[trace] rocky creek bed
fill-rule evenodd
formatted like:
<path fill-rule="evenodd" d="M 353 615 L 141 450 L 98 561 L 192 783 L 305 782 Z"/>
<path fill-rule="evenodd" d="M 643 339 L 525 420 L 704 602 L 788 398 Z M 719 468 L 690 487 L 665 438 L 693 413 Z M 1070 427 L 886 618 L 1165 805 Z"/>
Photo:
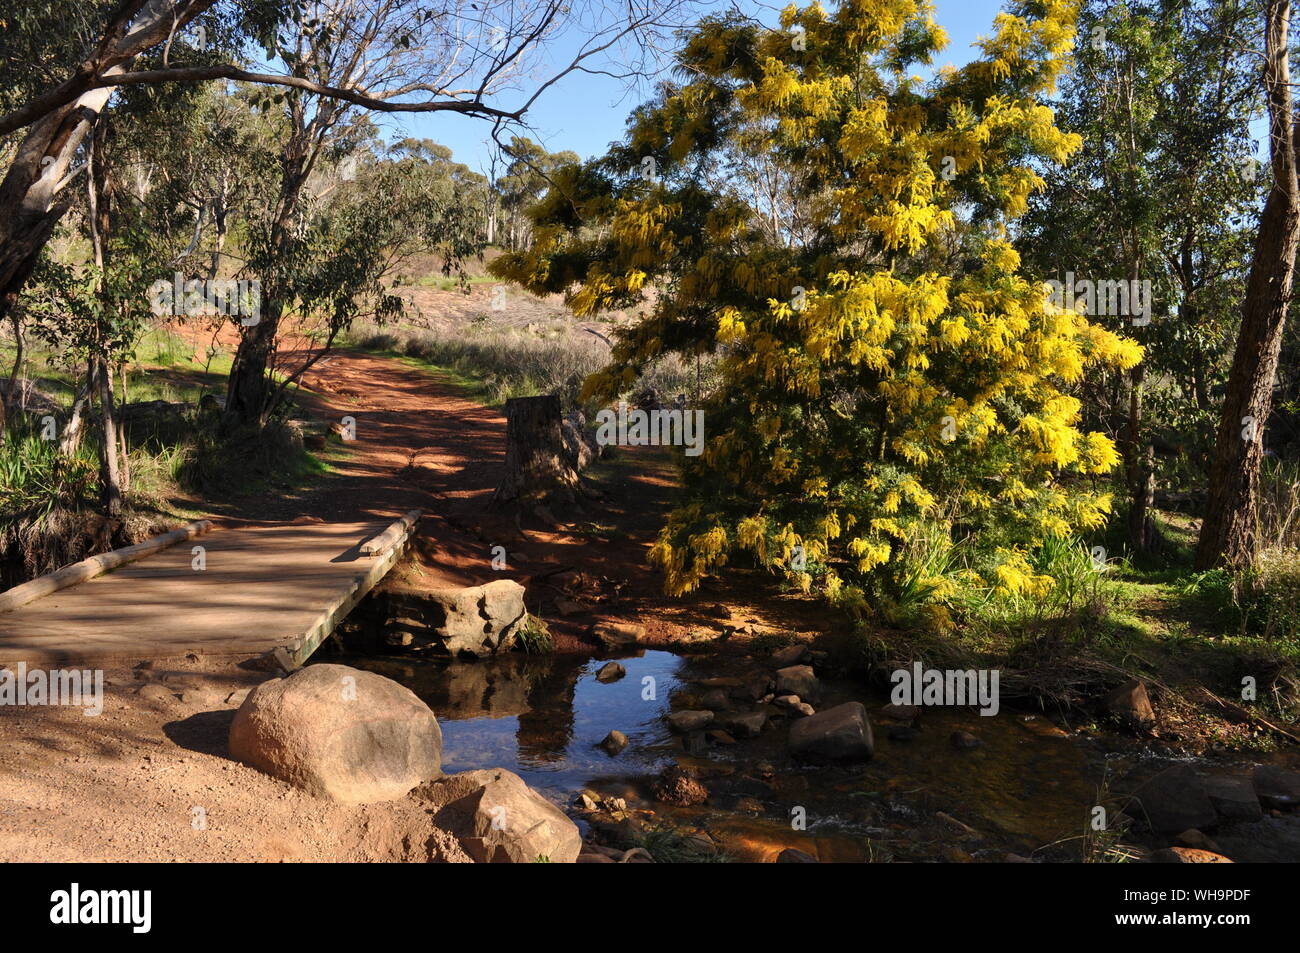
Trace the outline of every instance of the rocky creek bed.
<path fill-rule="evenodd" d="M 584 838 L 582 861 L 667 859 L 771 861 L 1066 861 L 1112 859 L 1196 862 L 1300 860 L 1300 759 L 1290 752 L 1261 761 L 1235 756 L 1191 760 L 1142 738 L 1061 726 L 1045 715 L 1004 710 L 988 718 L 972 708 L 896 708 L 886 696 L 825 670 L 821 655 L 796 645 L 763 661 L 630 648 L 593 657 L 504 655 L 473 661 L 441 662 L 381 657 L 335 656 L 329 659 L 385 675 L 413 690 L 436 713 L 443 737 L 442 769 L 449 774 L 492 767 L 514 772 L 578 823 Z M 870 724 L 863 732 L 855 721 L 860 703 Z"/>

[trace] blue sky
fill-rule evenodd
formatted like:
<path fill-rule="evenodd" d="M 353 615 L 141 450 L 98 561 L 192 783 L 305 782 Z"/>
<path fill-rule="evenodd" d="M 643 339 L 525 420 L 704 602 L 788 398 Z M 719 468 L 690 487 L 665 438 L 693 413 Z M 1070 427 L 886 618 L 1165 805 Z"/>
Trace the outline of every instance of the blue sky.
<path fill-rule="evenodd" d="M 623 136 L 625 119 L 635 105 L 649 97 L 650 87 L 629 90 L 624 82 L 607 77 L 573 74 L 549 89 L 530 111 L 531 138 L 543 143 L 550 151 L 572 150 L 587 158 L 604 153 L 608 144 Z M 448 114 L 417 115 L 382 122 L 391 138 L 409 136 L 432 139 L 451 148 L 456 159 L 476 169 L 484 168 L 489 149 L 490 123 Z M 948 33 L 950 42 L 935 64 L 960 66 L 977 55 L 971 44 L 981 35 L 991 33 L 994 17 L 1003 4 L 994 0 L 935 0 L 936 19 Z M 775 23 L 777 6 L 738 0 L 739 5 L 769 23 Z M 577 43 L 561 43 L 554 53 L 554 60 L 563 61 L 566 52 L 571 59 Z M 717 3 L 719 10 L 729 3 Z"/>

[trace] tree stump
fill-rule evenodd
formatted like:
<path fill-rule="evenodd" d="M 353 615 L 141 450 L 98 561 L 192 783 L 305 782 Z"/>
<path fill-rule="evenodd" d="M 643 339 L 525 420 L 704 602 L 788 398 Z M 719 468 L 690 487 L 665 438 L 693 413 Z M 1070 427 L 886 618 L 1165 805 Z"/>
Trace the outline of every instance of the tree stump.
<path fill-rule="evenodd" d="M 506 403 L 507 424 L 505 474 L 493 497 L 493 504 L 521 503 L 536 504 L 576 501 L 579 489 L 579 474 L 569 463 L 561 421 L 560 399 L 557 394 L 509 399 Z"/>

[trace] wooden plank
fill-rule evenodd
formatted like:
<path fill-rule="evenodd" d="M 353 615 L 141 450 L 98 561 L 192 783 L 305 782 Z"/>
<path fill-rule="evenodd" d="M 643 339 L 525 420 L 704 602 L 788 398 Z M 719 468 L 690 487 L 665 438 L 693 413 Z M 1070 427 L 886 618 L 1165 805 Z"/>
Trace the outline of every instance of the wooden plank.
<path fill-rule="evenodd" d="M 305 658 L 396 562 L 408 541 L 409 532 L 381 557 L 361 557 L 360 544 L 381 532 L 391 520 L 379 522 L 261 525 L 220 530 L 203 539 L 207 557 L 202 572 L 193 567 L 188 547 L 177 546 L 0 615 L 0 662 L 61 663 L 75 660 L 178 657 L 192 651 L 202 656 L 261 656 L 279 646 L 290 652 L 297 645 Z"/>
<path fill-rule="evenodd" d="M 398 541 L 407 537 L 422 515 L 422 511 L 418 509 L 412 509 L 395 521 L 381 533 L 364 542 L 360 548 L 361 554 L 367 556 L 379 555 L 396 545 Z"/>
<path fill-rule="evenodd" d="M 199 520 L 180 528 L 133 545 L 88 558 L 14 587 L 0 594 L 0 612 L 7 612 L 55 592 L 90 580 L 120 566 L 130 563 L 163 550 L 177 543 L 201 536 L 211 530 L 212 524 L 210 520 Z"/>
<path fill-rule="evenodd" d="M 295 665 L 302 666 L 328 636 L 369 591 L 380 582 L 405 551 L 412 531 L 421 514 L 421 510 L 412 510 L 389 527 L 382 536 L 397 530 L 399 534 L 382 550 L 383 554 L 366 572 L 358 575 L 356 585 L 334 604 L 326 608 L 302 637 L 294 641 L 288 652 Z"/>

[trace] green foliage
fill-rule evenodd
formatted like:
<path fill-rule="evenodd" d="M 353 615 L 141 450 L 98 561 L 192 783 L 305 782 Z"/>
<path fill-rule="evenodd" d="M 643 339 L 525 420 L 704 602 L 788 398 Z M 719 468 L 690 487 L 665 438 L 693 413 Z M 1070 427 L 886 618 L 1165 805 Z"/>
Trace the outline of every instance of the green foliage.
<path fill-rule="evenodd" d="M 0 445 L 0 532 L 7 534 L 14 529 L 38 526 L 54 511 L 60 509 L 77 510 L 92 501 L 98 489 L 98 464 L 93 448 L 85 445 L 72 455 L 60 453 L 57 441 L 42 439 L 39 430 L 21 427 L 10 427 Z"/>
<path fill-rule="evenodd" d="M 525 653 L 531 655 L 550 654 L 554 649 L 552 636 L 545 622 L 532 614 L 527 614 L 525 618 L 520 624 L 516 632 L 516 645 Z"/>
<path fill-rule="evenodd" d="M 302 435 L 292 423 L 275 419 L 262 427 L 251 424 L 223 431 L 218 428 L 215 411 L 193 411 L 187 416 L 191 426 L 190 436 L 180 445 L 180 452 L 171 456 L 174 478 L 182 487 L 198 492 L 211 499 L 226 500 L 247 494 L 295 486 L 324 471 L 324 465 L 302 446 Z"/>
<path fill-rule="evenodd" d="M 531 223 L 525 213 L 527 207 L 542 198 L 550 187 L 551 177 L 560 168 L 580 162 L 579 156 L 569 150 L 550 154 L 541 146 L 526 137 L 512 136 L 509 144 L 502 151 L 510 161 L 504 174 L 495 183 L 505 217 L 505 245 L 513 250 L 526 247 L 531 237 Z"/>
<path fill-rule="evenodd" d="M 1221 624 L 1228 625 L 1240 634 L 1300 643 L 1300 551 L 1273 549 L 1261 554 L 1252 568 L 1235 574 L 1225 568 L 1195 573 L 1181 588 L 1182 594 L 1193 598 Z"/>
<path fill-rule="evenodd" d="M 1081 4 L 1075 68 L 1065 77 L 1056 110 L 1060 125 L 1082 136 L 1082 149 L 1069 165 L 1045 170 L 1046 189 L 1033 199 L 1017 243 L 1029 267 L 1046 279 L 1145 280 L 1152 285 L 1151 324 L 1136 328 L 1128 315 L 1095 315 L 1095 322 L 1132 336 L 1146 348 L 1140 377 L 1100 366 L 1078 390 L 1085 420 L 1119 437 L 1126 459 L 1125 477 L 1152 468 L 1159 486 L 1204 486 L 1219 416 L 1218 396 L 1227 380 L 1229 343 L 1234 340 L 1261 199 L 1269 188 L 1267 167 L 1253 165 L 1260 104 L 1256 60 L 1251 50 L 1257 17 L 1254 6 L 1208 0 L 1086 0 Z M 1131 394 L 1140 393 L 1136 420 Z"/>

